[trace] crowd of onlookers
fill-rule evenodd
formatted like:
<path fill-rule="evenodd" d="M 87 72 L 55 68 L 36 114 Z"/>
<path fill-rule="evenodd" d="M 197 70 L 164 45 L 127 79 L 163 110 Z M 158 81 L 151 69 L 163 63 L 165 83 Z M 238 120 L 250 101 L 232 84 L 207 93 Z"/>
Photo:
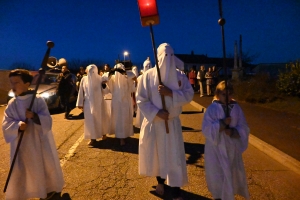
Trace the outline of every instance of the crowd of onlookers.
<path fill-rule="evenodd" d="M 187 74 L 187 75 L 192 86 L 195 92 L 199 92 L 200 93 L 200 97 L 203 97 L 205 93 L 209 96 L 212 95 L 215 88 L 219 81 L 219 75 L 217 70 L 215 66 L 210 67 L 209 66 L 207 72 L 204 65 L 201 65 L 199 71 L 196 71 L 196 67 L 194 65 Z"/>

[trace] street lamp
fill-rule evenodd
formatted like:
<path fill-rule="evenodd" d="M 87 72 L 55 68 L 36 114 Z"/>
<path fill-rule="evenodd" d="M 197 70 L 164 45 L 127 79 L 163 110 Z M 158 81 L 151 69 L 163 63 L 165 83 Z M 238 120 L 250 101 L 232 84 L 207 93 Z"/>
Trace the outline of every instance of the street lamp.
<path fill-rule="evenodd" d="M 129 55 L 128 54 L 128 52 L 126 50 L 124 53 L 124 62 L 125 60 L 125 56 Z"/>

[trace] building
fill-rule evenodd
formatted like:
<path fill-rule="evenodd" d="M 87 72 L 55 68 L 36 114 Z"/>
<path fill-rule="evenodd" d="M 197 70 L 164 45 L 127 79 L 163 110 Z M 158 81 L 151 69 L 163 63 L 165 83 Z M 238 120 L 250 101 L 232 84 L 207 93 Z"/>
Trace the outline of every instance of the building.
<path fill-rule="evenodd" d="M 195 67 L 196 71 L 198 71 L 201 65 L 204 65 L 207 71 L 208 66 L 209 67 L 216 66 L 217 70 L 218 70 L 220 75 L 224 75 L 225 73 L 223 67 L 223 58 L 211 57 L 206 56 L 208 55 L 196 55 L 192 50 L 191 54 L 175 54 L 184 64 L 184 71 L 187 72 L 193 67 Z M 232 73 L 232 69 L 234 68 L 234 58 L 226 58 L 227 73 L 230 77 Z M 243 62 L 243 66 L 246 68 L 252 66 L 252 65 Z"/>

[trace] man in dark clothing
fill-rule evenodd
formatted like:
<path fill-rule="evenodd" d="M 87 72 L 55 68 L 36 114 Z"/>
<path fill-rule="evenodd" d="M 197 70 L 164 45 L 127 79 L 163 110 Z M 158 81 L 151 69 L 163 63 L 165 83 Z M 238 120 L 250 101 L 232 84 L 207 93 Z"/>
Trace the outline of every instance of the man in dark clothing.
<path fill-rule="evenodd" d="M 65 118 L 68 118 L 69 114 L 71 110 L 69 101 L 70 99 L 71 94 L 73 90 L 74 83 L 73 82 L 72 75 L 68 69 L 67 66 L 63 66 L 61 71 L 63 72 L 59 74 L 57 78 L 57 80 L 59 83 L 57 91 L 57 93 L 60 98 L 60 102 L 65 111 Z"/>
<path fill-rule="evenodd" d="M 203 90 L 205 82 L 205 75 L 206 71 L 204 66 L 202 66 L 204 65 L 200 66 L 200 70 L 198 71 L 197 78 L 199 83 L 200 97 L 203 97 L 204 96 L 204 92 Z"/>

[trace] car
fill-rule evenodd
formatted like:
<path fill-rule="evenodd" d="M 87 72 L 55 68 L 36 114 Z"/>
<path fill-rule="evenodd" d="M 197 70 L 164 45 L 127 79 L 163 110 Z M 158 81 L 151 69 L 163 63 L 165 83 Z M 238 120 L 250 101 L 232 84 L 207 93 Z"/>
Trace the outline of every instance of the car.
<path fill-rule="evenodd" d="M 60 97 L 56 94 L 58 86 L 57 78 L 60 72 L 58 71 L 52 70 L 48 70 L 50 71 L 46 71 L 41 80 L 41 82 L 37 91 L 37 94 L 44 98 L 49 110 L 52 109 L 64 109 L 63 106 L 60 101 Z M 76 102 L 77 98 L 78 92 L 76 89 L 76 84 L 75 86 L 76 81 L 76 77 L 75 75 L 71 73 L 73 82 L 74 82 L 74 86 L 71 93 L 70 99 L 70 103 Z M 29 89 L 34 90 L 35 90 L 39 74 L 35 74 L 33 78 L 33 80 L 29 88 Z M 8 101 L 16 95 L 14 93 L 11 89 L 8 94 Z"/>

